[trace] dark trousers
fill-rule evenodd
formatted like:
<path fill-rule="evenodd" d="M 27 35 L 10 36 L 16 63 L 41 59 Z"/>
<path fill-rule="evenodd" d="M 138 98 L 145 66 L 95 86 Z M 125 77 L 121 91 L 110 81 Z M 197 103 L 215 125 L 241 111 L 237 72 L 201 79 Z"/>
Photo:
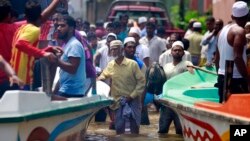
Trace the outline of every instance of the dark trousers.
<path fill-rule="evenodd" d="M 9 81 L 4 81 L 4 82 L 0 84 L 0 98 L 4 95 L 5 91 L 10 90 L 18 90 L 19 89 L 18 85 L 15 84 L 12 86 L 11 87 Z"/>
<path fill-rule="evenodd" d="M 174 122 L 176 134 L 180 134 L 181 136 L 182 132 L 182 129 L 180 121 L 178 115 L 170 108 L 162 105 L 160 109 L 160 114 L 159 125 L 159 129 L 158 133 L 168 133 L 169 129 L 170 126 L 172 121 Z"/>
<path fill-rule="evenodd" d="M 242 78 L 232 78 L 231 83 L 229 87 L 229 92 L 232 94 L 237 94 L 248 93 L 248 85 L 246 79 Z M 224 79 L 224 75 L 218 75 L 217 84 L 216 82 L 215 87 L 217 87 L 218 88 L 219 96 L 220 99 L 219 102 L 222 103 L 223 97 L 223 93 Z"/>

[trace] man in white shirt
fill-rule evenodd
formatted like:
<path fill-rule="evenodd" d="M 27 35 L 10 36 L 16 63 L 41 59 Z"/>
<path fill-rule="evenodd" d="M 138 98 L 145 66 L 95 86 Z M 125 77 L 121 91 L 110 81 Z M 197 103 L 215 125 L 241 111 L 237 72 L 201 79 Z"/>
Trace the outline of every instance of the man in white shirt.
<path fill-rule="evenodd" d="M 146 25 L 147 36 L 141 38 L 139 42 L 144 45 L 148 47 L 149 49 L 150 60 L 149 64 L 152 64 L 152 62 L 158 62 L 159 58 L 159 56 L 164 52 L 162 51 L 166 50 L 165 44 L 163 42 L 158 36 L 156 36 L 154 32 L 156 28 L 156 25 L 152 23 L 148 22 Z"/>
<path fill-rule="evenodd" d="M 184 46 L 182 42 L 180 41 L 176 41 L 175 43 L 174 41 L 171 51 L 171 53 L 173 57 L 173 61 L 169 63 L 166 64 L 163 68 L 166 75 L 167 80 L 177 75 L 186 71 L 190 71 L 191 73 L 193 72 L 192 68 L 188 68 L 187 65 L 192 66 L 192 63 L 189 61 L 182 60 L 182 58 L 184 54 Z M 175 126 L 176 134 L 182 134 L 182 130 L 180 122 L 177 114 L 170 108 L 162 105 L 160 110 L 159 125 L 159 129 L 158 133 L 168 133 L 171 122 L 173 121 Z"/>
<path fill-rule="evenodd" d="M 149 64 L 149 50 L 146 46 L 139 43 L 140 37 L 140 29 L 137 27 L 131 27 L 130 31 L 129 32 L 128 37 L 134 37 L 134 38 L 136 42 L 136 49 L 135 56 L 137 57 L 144 62 L 144 63 L 148 68 Z"/>
<path fill-rule="evenodd" d="M 171 46 L 171 48 L 167 50 L 162 54 L 160 55 L 159 60 L 159 64 L 163 67 L 164 65 L 173 61 L 173 57 L 171 53 L 171 50 L 173 42 L 174 42 L 181 39 L 179 35 L 176 33 L 174 33 L 170 35 L 169 40 L 169 46 Z M 191 56 L 189 52 L 184 50 L 184 54 L 182 58 L 184 60 L 191 61 Z"/>
<path fill-rule="evenodd" d="M 105 67 L 106 67 L 109 61 L 113 60 L 113 58 L 110 54 L 110 48 L 109 50 L 110 44 L 110 42 L 117 39 L 117 36 L 113 33 L 109 33 L 107 36 L 106 40 L 106 44 L 103 44 L 103 46 L 97 50 L 95 55 L 94 56 L 94 61 L 95 65 L 100 67 L 102 71 Z"/>

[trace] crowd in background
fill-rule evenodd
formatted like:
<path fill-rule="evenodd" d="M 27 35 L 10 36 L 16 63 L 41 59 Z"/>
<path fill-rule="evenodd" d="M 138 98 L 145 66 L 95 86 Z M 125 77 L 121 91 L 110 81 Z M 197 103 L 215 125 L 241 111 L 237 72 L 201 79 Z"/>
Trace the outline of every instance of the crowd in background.
<path fill-rule="evenodd" d="M 36 90 L 42 86 L 41 79 L 40 58 L 46 58 L 49 63 L 56 67 L 60 68 L 58 82 L 53 92 L 56 95 L 62 97 L 84 97 L 90 88 L 95 82 L 96 78 L 104 81 L 111 86 L 111 97 L 115 98 L 116 103 L 109 108 L 112 121 L 110 128 L 116 129 L 117 134 L 121 134 L 125 132 L 125 126 L 127 122 L 130 123 L 131 133 L 139 133 L 139 124 L 150 124 L 147 115 L 142 116 L 141 114 L 147 113 L 147 105 L 144 105 L 144 98 L 147 92 L 146 86 L 146 70 L 155 62 L 159 63 L 162 67 L 165 73 L 167 79 L 185 71 L 193 71 L 186 66 L 214 67 L 216 60 L 216 52 L 218 43 L 223 45 L 222 38 L 218 36 L 224 25 L 223 21 L 210 16 L 206 20 L 206 34 L 201 34 L 202 24 L 194 18 L 190 20 L 189 27 L 183 36 L 173 32 L 169 37 L 164 27 L 158 25 L 156 17 L 140 17 L 137 19 L 132 19 L 126 14 L 121 15 L 116 21 L 110 22 L 97 21 L 94 25 L 80 18 L 75 19 L 68 15 L 67 11 L 55 9 L 60 0 L 54 0 L 43 12 L 38 2 L 30 0 L 26 3 L 25 8 L 26 20 L 15 22 L 16 15 L 11 13 L 11 4 L 6 0 L 1 0 L 0 3 L 0 55 L 10 64 L 13 69 L 10 74 L 6 74 L 6 70 L 0 72 L 0 90 L 2 96 L 6 90 L 16 89 L 25 90 Z M 237 78 L 245 77 L 250 79 L 246 71 L 247 65 L 242 64 L 242 57 L 247 55 L 243 51 L 244 41 L 249 40 L 249 23 L 245 20 L 248 13 L 240 11 L 237 6 L 245 3 L 236 3 L 236 10 L 233 9 L 233 22 L 225 25 L 237 28 L 242 32 L 239 37 L 231 30 L 224 33 L 233 34 L 229 45 L 233 46 L 240 46 L 237 57 L 231 59 L 236 61 L 236 66 L 239 72 Z M 160 105 L 159 133 L 167 133 L 172 120 L 174 120 L 177 134 L 182 134 L 179 120 L 176 114 L 168 108 Z M 121 108 L 126 108 L 131 115 L 121 121 L 115 120 L 124 116 L 122 112 Z M 9 86 L 13 80 L 8 77 L 14 77 L 16 85 Z M 219 56 L 224 53 L 222 48 L 219 48 Z M 224 75 L 222 69 L 218 66 L 221 71 L 220 75 Z M 227 53 L 229 53 L 233 56 L 235 50 Z M 237 43 L 239 39 L 243 44 Z M 223 66 L 221 62 L 219 64 Z"/>

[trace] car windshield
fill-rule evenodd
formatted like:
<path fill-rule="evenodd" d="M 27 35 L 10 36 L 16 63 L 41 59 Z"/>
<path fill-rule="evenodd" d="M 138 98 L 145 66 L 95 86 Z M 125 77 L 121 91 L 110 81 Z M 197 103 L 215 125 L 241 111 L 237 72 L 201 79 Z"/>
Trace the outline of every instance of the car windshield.
<path fill-rule="evenodd" d="M 115 17 L 108 17 L 113 20 L 118 20 L 120 15 L 124 14 L 128 14 L 130 19 L 133 19 L 137 21 L 139 17 L 140 17 L 144 16 L 148 18 L 153 17 L 155 17 L 157 20 L 158 25 L 162 26 L 165 25 L 168 20 L 169 19 L 163 18 L 162 18 L 164 14 L 165 13 L 159 12 L 151 12 L 135 11 L 116 11 Z"/>

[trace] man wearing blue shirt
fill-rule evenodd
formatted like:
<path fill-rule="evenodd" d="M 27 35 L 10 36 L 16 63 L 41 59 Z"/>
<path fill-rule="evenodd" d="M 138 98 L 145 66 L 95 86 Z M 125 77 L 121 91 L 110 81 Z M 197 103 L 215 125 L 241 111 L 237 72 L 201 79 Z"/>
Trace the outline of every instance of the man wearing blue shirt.
<path fill-rule="evenodd" d="M 84 49 L 82 44 L 76 39 L 74 35 L 75 33 L 76 22 L 75 21 L 72 17 L 68 16 L 64 16 L 59 20 L 58 25 L 58 38 L 64 41 L 65 44 L 64 44 L 63 48 L 64 52 L 60 59 L 58 61 L 58 65 L 60 68 L 59 89 L 59 93 L 61 96 L 68 97 L 82 97 L 85 95 L 85 91 L 84 84 L 86 80 L 86 66 Z"/>

